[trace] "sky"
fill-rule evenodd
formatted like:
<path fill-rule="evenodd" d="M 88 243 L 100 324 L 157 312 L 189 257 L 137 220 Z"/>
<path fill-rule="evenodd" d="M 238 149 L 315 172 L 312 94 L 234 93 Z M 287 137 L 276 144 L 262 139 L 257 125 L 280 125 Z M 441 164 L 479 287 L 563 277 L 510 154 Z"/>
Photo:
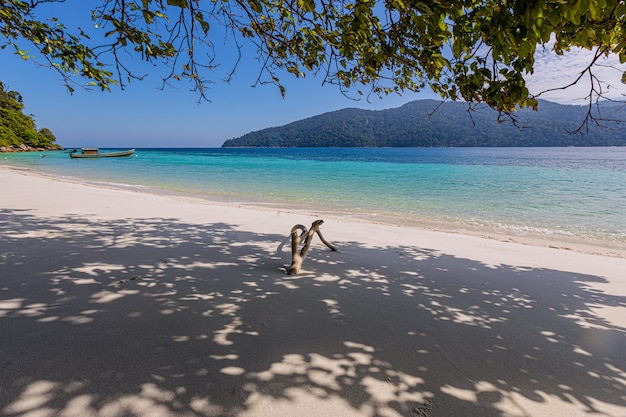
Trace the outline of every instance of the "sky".
<path fill-rule="evenodd" d="M 34 116 L 38 128 L 48 128 L 56 135 L 58 144 L 65 147 L 220 147 L 225 140 L 270 127 L 278 126 L 327 112 L 349 107 L 377 110 L 398 107 L 412 100 L 439 97 L 428 91 L 358 100 L 346 98 L 334 85 L 322 85 L 322 79 L 309 76 L 303 79 L 286 73 L 281 79 L 286 89 L 286 95 L 283 99 L 278 88 L 272 85 L 253 86 L 258 76 L 259 64 L 253 59 L 253 51 L 246 56 L 235 77 L 230 83 L 219 81 L 207 92 L 211 102 L 198 102 L 198 93 L 189 90 L 189 85 L 183 82 L 178 87 L 161 90 L 160 74 L 145 66 L 146 78 L 141 81 L 133 80 L 122 90 L 115 86 L 111 92 L 90 91 L 79 88 L 70 95 L 59 74 L 52 70 L 41 67 L 32 61 L 26 61 L 6 50 L 0 50 L 0 79 L 8 89 L 22 93 L 25 106 L 24 112 Z M 557 56 L 548 52 L 539 53 L 535 72 L 528 85 L 532 93 L 567 84 L 589 63 L 590 56 L 588 51 L 575 50 L 566 56 Z M 609 93 L 625 101 L 626 87 L 619 82 L 624 67 L 613 57 L 603 62 L 600 77 L 612 84 Z M 552 93 L 540 98 L 567 104 L 583 104 L 589 85 L 582 86 Z M 217 79 L 229 70 L 227 64 L 216 72 Z M 74 14 L 67 17 L 69 23 L 80 17 Z"/>

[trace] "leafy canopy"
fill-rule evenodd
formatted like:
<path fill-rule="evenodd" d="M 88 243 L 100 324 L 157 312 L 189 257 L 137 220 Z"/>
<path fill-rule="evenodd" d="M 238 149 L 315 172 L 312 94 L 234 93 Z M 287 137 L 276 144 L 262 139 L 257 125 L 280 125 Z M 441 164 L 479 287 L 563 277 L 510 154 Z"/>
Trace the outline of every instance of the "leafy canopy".
<path fill-rule="evenodd" d="M 380 95 L 421 90 L 429 86 L 445 99 L 483 102 L 500 111 L 512 111 L 516 106 L 536 108 L 536 98 L 530 95 L 526 85 L 526 77 L 533 72 L 535 51 L 549 43 L 558 55 L 574 46 L 595 51 L 584 74 L 590 78 L 590 97 L 603 94 L 594 84 L 593 66 L 600 57 L 616 53 L 622 63 L 626 62 L 626 3 L 618 0 L 426 0 L 128 0 L 101 0 L 92 10 L 88 29 L 69 30 L 55 15 L 54 5 L 65 0 L 5 0 L 0 11 L 0 47 L 13 47 L 16 53 L 27 60 L 30 56 L 23 42 L 32 44 L 49 65 L 63 74 L 70 90 L 73 76 L 80 76 L 104 91 L 139 77 L 131 68 L 132 60 L 137 58 L 155 64 L 164 64 L 166 69 L 162 76 L 165 84 L 186 79 L 204 97 L 213 70 L 220 61 L 215 42 L 226 42 L 240 51 L 247 41 L 255 45 L 260 63 L 259 82 L 275 83 L 285 93 L 280 80 L 286 71 L 300 78 L 311 72 L 322 74 L 325 83 L 335 84 L 345 92 L 356 90 L 360 93 Z"/>

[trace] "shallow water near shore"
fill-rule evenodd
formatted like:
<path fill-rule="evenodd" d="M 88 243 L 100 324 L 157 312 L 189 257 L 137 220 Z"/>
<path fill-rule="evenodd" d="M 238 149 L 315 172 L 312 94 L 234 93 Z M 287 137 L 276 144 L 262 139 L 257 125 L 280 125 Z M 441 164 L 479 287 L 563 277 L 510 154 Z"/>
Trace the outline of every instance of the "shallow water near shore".
<path fill-rule="evenodd" d="M 134 157 L 74 160 L 65 152 L 1 154 L 0 165 L 27 169 L 43 174 L 118 188 L 130 188 L 143 191 L 188 196 L 223 202 L 336 214 L 369 220 L 415 226 L 434 225 L 442 229 L 484 231 L 508 234 L 598 240 L 609 244 L 626 245 L 626 147 L 608 148 L 386 148 L 235 149 L 138 149 Z"/>

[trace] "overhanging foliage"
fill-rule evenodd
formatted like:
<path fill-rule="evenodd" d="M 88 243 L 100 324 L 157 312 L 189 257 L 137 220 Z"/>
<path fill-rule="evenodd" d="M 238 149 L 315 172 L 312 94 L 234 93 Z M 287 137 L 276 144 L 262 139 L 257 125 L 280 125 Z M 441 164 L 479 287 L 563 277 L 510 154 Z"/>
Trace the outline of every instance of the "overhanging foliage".
<path fill-rule="evenodd" d="M 344 91 L 355 89 L 362 94 L 383 94 L 417 91 L 429 87 L 446 99 L 486 103 L 494 109 L 507 112 L 519 107 L 537 107 L 536 97 L 530 95 L 526 84 L 527 76 L 533 72 L 535 50 L 553 39 L 552 48 L 559 55 L 573 46 L 595 51 L 584 73 L 590 76 L 590 100 L 603 95 L 593 78 L 593 66 L 602 55 L 615 54 L 626 63 L 625 2 L 616 0 L 535 0 L 494 1 L 336 0 L 144 0 L 138 1 L 104 0 L 84 19 L 89 29 L 69 30 L 56 16 L 65 0 L 29 1 L 7 0 L 0 11 L 0 45 L 4 48 L 10 46 L 24 59 L 30 56 L 21 42 L 29 41 L 52 66 L 65 76 L 69 87 L 74 76 L 84 77 L 93 85 L 105 91 L 118 82 L 122 86 L 132 78 L 140 78 L 128 64 L 134 59 L 167 65 L 162 77 L 165 83 L 186 78 L 206 99 L 206 87 L 212 81 L 211 72 L 220 59 L 213 46 L 224 38 L 239 50 L 246 39 L 256 46 L 261 67 L 259 82 L 269 81 L 276 84 L 284 95 L 281 79 L 285 71 L 300 77 L 310 72 L 321 72 L 325 82 L 337 85 Z"/>

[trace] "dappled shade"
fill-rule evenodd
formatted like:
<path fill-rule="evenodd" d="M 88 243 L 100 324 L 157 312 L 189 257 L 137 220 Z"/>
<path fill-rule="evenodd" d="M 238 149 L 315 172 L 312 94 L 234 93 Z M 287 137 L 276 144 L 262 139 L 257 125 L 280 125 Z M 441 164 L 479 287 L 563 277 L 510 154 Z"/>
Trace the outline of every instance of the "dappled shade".
<path fill-rule="evenodd" d="M 598 315 L 596 308 L 619 309 L 626 307 L 626 297 L 608 294 L 593 287 L 605 278 L 555 270 L 484 264 L 422 247 L 370 247 L 354 242 L 333 242 L 341 251 L 312 250 L 300 275 L 285 275 L 290 253 L 275 251 L 286 235 L 262 235 L 240 230 L 234 224 L 191 224 L 175 218 L 100 220 L 69 214 L 62 218 L 33 215 L 29 210 L 0 210 L 0 370 L 0 416 L 254 416 L 264 412 L 281 415 L 401 416 L 462 415 L 499 416 L 539 415 L 525 410 L 548 410 L 552 400 L 562 415 L 621 415 L 626 408 L 625 388 L 626 368 L 624 327 Z"/>

